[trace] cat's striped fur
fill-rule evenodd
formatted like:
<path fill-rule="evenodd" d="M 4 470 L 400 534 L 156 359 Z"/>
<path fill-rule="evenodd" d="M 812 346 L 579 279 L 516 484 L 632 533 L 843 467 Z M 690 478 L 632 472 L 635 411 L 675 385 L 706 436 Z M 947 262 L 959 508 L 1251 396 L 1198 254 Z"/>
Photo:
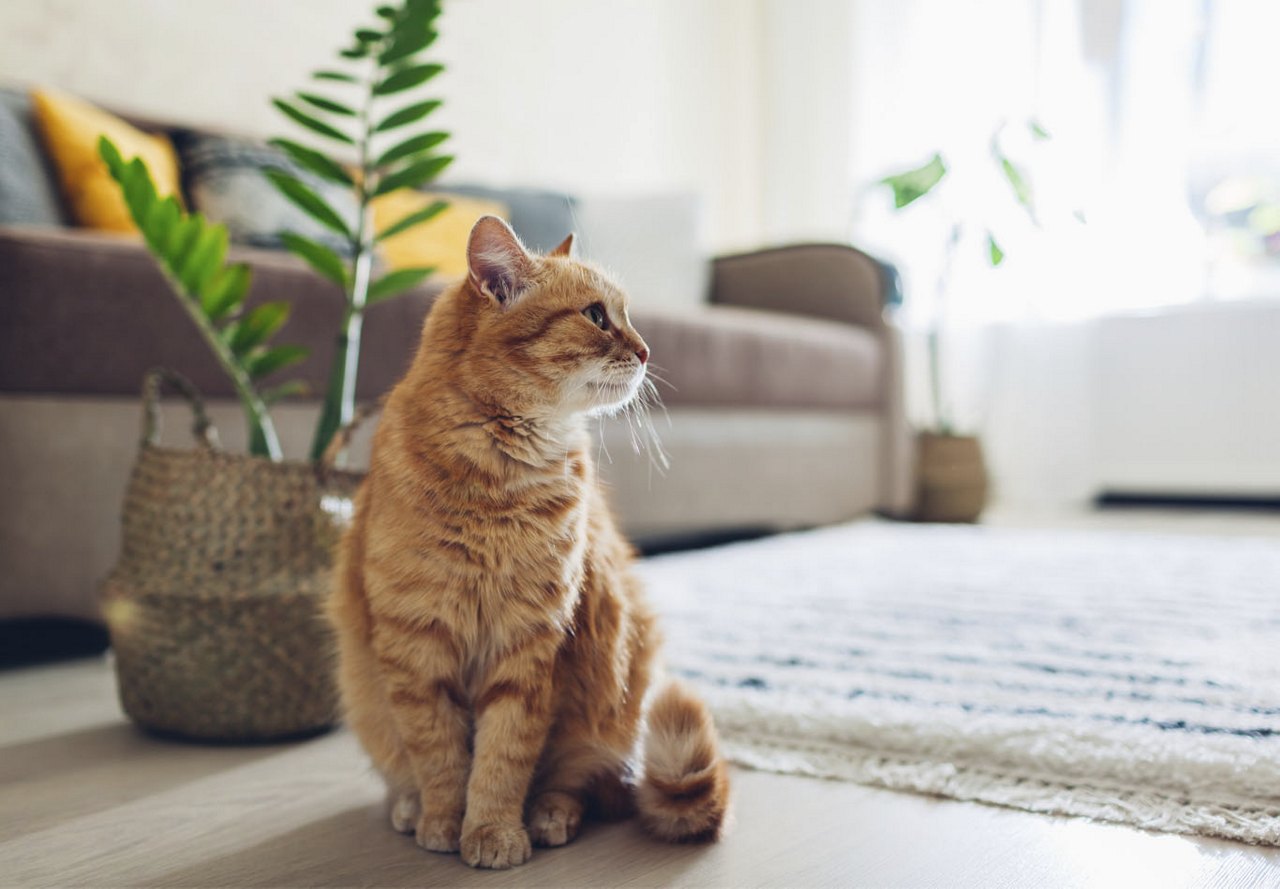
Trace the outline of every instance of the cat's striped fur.
<path fill-rule="evenodd" d="M 530 255 L 501 220 L 486 216 L 471 233 L 468 279 L 440 295 L 424 326 L 420 349 L 405 378 L 389 393 L 376 436 L 370 472 L 356 499 L 354 522 L 345 538 L 329 614 L 339 640 L 341 689 L 348 721 L 387 782 L 392 823 L 430 851 L 460 851 L 470 865 L 507 868 L 527 860 L 531 844 L 560 845 L 572 839 L 587 811 L 616 817 L 637 808 L 646 828 L 665 839 L 713 838 L 721 831 L 729 786 L 710 717 L 701 703 L 676 685 L 650 690 L 659 644 L 655 622 L 631 568 L 632 552 L 615 525 L 595 475 L 584 418 L 629 402 L 644 378 L 648 349 L 627 318 L 625 295 L 599 271 L 570 257 L 571 237 L 549 256 Z"/>

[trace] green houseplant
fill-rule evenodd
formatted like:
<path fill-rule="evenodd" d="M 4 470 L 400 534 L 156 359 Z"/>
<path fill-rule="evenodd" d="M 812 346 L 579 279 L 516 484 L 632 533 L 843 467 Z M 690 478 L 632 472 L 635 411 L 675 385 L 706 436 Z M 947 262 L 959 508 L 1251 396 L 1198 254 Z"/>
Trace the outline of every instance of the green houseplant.
<path fill-rule="evenodd" d="M 290 304 L 280 301 L 266 302 L 247 312 L 242 311 L 253 273 L 245 263 L 227 264 L 228 234 L 225 226 L 211 223 L 200 214 L 187 214 L 173 196 L 160 198 L 145 164 L 137 157 L 126 163 L 111 140 L 101 137 L 98 149 L 113 178 L 120 184 L 127 207 L 177 299 L 232 382 L 246 417 L 249 453 L 278 461 L 284 458 L 269 409 L 270 403 L 300 388 L 295 381 L 264 391 L 259 388 L 260 379 L 306 358 L 307 349 L 291 345 L 268 346 L 290 314 Z"/>
<path fill-rule="evenodd" d="M 436 40 L 440 0 L 405 0 L 401 5 L 377 7 L 378 25 L 356 29 L 351 46 L 340 52 L 344 67 L 315 72 L 314 79 L 344 91 L 340 98 L 302 90 L 294 98 L 272 100 L 279 110 L 304 130 L 341 147 L 335 156 L 285 137 L 271 141 L 300 168 L 324 181 L 350 189 L 355 207 L 354 219 L 348 219 L 303 178 L 275 169 L 265 175 L 282 195 L 323 226 L 338 234 L 347 247 L 346 255 L 294 232 L 281 233 L 285 245 L 320 275 L 342 287 L 345 303 L 309 457 L 319 461 L 340 429 L 354 420 L 356 382 L 364 314 L 369 307 L 403 293 L 431 274 L 432 267 L 406 268 L 379 275 L 373 266 L 376 243 L 427 222 L 448 206 L 439 200 L 374 232 L 371 205 L 376 197 L 398 189 L 418 187 L 436 178 L 454 158 L 436 151 L 449 134 L 424 128 L 424 122 L 442 103 L 422 95 L 423 89 L 444 67 L 423 60 L 423 54 Z M 306 350 L 296 346 L 266 347 L 288 318 L 289 306 L 281 301 L 263 304 L 246 313 L 242 311 L 252 272 L 248 265 L 226 265 L 227 228 L 184 211 L 174 198 L 159 198 L 145 165 L 137 158 L 126 161 L 105 137 L 99 151 L 121 189 L 131 214 L 173 290 L 235 386 L 249 425 L 249 453 L 278 461 L 283 458 L 270 414 L 271 403 L 300 389 L 295 382 L 260 392 L 256 384 L 263 378 L 307 357 Z"/>
<path fill-rule="evenodd" d="M 423 60 L 423 54 L 436 40 L 435 22 L 441 10 L 440 0 L 405 0 L 401 5 L 377 7 L 377 24 L 355 30 L 351 46 L 341 51 L 342 68 L 317 71 L 313 79 L 343 93 L 338 97 L 300 90 L 293 99 L 274 99 L 274 104 L 284 115 L 311 134 L 355 152 L 354 167 L 344 165 L 341 160 L 289 139 L 272 140 L 299 166 L 326 181 L 349 188 L 355 197 L 356 219 L 349 222 L 301 179 L 282 172 L 267 173 L 272 183 L 286 198 L 346 241 L 350 255 L 346 260 L 328 247 L 295 234 L 285 235 L 286 246 L 323 276 L 337 283 L 345 293 L 345 309 L 337 334 L 323 406 L 311 445 L 310 458 L 319 460 L 340 428 L 354 419 L 355 390 L 364 312 L 368 307 L 404 292 L 431 274 L 432 268 L 407 268 L 376 278 L 373 265 L 375 243 L 424 223 L 448 206 L 440 201 L 409 214 L 380 231 L 373 231 L 371 202 L 377 197 L 400 188 L 418 187 L 436 178 L 454 158 L 437 152 L 448 133 L 422 129 L 422 124 L 441 104 L 441 100 L 422 95 L 423 87 L 443 70 L 443 65 Z"/>
<path fill-rule="evenodd" d="M 942 308 L 946 301 L 954 259 L 961 246 L 973 242 L 975 232 L 980 232 L 979 243 L 986 262 L 993 268 L 1002 265 L 1006 255 L 991 224 L 971 215 L 957 214 L 949 220 L 941 269 L 935 283 L 935 311 L 926 332 L 926 344 L 932 424 L 917 435 L 917 479 L 916 518 L 924 521 L 975 522 L 985 507 L 988 494 L 988 479 L 979 437 L 959 434 L 944 391 L 941 353 Z M 1002 126 L 991 135 L 988 154 L 996 175 L 988 180 L 1004 183 L 1003 195 L 992 195 L 993 200 L 1012 199 L 1034 225 L 1040 225 L 1029 171 L 1011 158 L 1002 143 L 1008 127 Z M 941 153 L 936 151 L 926 163 L 888 176 L 878 182 L 891 191 L 895 211 L 901 211 L 925 197 L 939 192 L 952 171 Z M 1035 143 L 1049 139 L 1049 133 L 1037 122 L 1029 119 L 1023 126 Z"/>
<path fill-rule="evenodd" d="M 333 550 L 360 476 L 333 466 L 346 439 L 340 430 L 355 417 L 355 384 L 364 311 L 403 292 L 430 274 L 428 267 L 377 274 L 372 255 L 377 241 L 425 222 L 445 207 L 437 201 L 374 232 L 370 204 L 378 195 L 431 181 L 452 159 L 434 151 L 448 136 L 420 126 L 441 102 L 412 94 L 442 70 L 420 57 L 435 39 L 439 0 L 405 0 L 399 5 L 377 7 L 378 26 L 358 29 L 343 56 L 347 68 L 317 72 L 315 78 L 347 90 L 341 98 L 306 91 L 274 104 L 303 128 L 349 151 L 335 157 L 288 138 L 273 141 L 305 173 L 351 190 L 357 212 L 348 220 L 300 176 L 274 171 L 267 174 L 276 189 L 320 224 L 342 236 L 347 256 L 296 233 L 283 235 L 289 249 L 342 289 L 345 303 L 322 409 L 307 461 L 285 461 L 271 417 L 270 404 L 300 387 L 294 380 L 264 389 L 267 378 L 306 357 L 304 348 L 272 342 L 289 317 L 289 304 L 277 301 L 245 307 L 252 271 L 246 264 L 227 262 L 228 230 L 158 194 L 143 162 L 126 159 L 104 138 L 98 148 L 148 246 L 184 309 L 232 382 L 249 425 L 249 455 L 221 453 L 198 392 L 173 370 L 153 369 L 144 379 L 144 435 L 124 503 L 122 552 L 102 587 L 103 611 L 112 638 L 121 703 L 135 721 L 152 729 L 202 739 L 262 741 L 331 727 L 337 717 L 337 694 L 331 671 L 332 641 L 317 611 L 330 585 Z M 191 403 L 197 448 L 182 450 L 159 445 L 160 389 L 175 388 Z"/>

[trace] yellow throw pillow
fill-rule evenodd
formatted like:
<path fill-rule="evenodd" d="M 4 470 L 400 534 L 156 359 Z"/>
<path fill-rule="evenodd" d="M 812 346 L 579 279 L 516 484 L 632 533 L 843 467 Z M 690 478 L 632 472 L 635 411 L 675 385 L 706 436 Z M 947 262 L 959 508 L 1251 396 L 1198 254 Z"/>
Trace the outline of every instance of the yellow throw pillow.
<path fill-rule="evenodd" d="M 179 194 L 179 171 L 173 147 L 167 137 L 147 134 L 115 116 L 79 99 L 49 90 L 34 90 L 31 94 L 33 113 L 58 173 L 64 195 L 78 224 L 85 227 L 116 232 L 137 232 L 119 189 L 98 154 L 98 140 L 103 134 L 112 140 L 126 160 L 139 156 L 146 163 L 160 195 Z"/>
<path fill-rule="evenodd" d="M 508 208 L 499 202 L 453 195 L 427 193 L 405 188 L 386 193 L 372 202 L 375 231 L 382 231 L 409 214 L 423 209 L 439 199 L 449 202 L 449 207 L 426 222 L 389 238 L 379 244 L 381 256 L 390 271 L 410 267 L 436 267 L 435 278 L 457 279 L 467 275 L 466 253 L 469 234 L 475 222 L 484 214 L 507 218 Z"/>

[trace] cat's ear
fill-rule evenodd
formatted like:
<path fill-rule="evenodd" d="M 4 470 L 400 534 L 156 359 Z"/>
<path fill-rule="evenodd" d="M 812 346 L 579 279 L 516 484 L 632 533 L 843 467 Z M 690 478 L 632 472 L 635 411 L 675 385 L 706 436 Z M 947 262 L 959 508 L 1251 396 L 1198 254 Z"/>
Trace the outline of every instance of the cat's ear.
<path fill-rule="evenodd" d="M 477 221 L 470 234 L 467 255 L 470 282 L 479 292 L 488 296 L 501 305 L 508 306 L 527 288 L 533 269 L 533 260 L 509 226 L 497 216 L 485 215 Z"/>
<path fill-rule="evenodd" d="M 549 255 L 553 256 L 570 257 L 573 255 L 573 250 L 575 242 L 575 235 L 571 232 Z"/>

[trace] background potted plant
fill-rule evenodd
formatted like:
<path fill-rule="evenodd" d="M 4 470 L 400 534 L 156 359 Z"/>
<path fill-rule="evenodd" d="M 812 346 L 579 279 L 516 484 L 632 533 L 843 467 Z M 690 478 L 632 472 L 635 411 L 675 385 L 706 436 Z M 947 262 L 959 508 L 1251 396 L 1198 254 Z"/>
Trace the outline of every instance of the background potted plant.
<path fill-rule="evenodd" d="M 917 492 L 914 516 L 919 521 L 952 522 L 976 522 L 987 504 L 990 485 L 979 437 L 959 432 L 944 385 L 942 347 L 945 307 L 951 285 L 955 256 L 963 246 L 977 246 L 992 269 L 1004 263 L 1005 253 L 990 223 L 974 215 L 971 208 L 962 211 L 948 207 L 949 222 L 942 261 L 935 283 L 935 302 L 925 337 L 932 423 L 917 434 Z M 992 195 L 992 200 L 1011 198 L 1033 224 L 1040 225 L 1029 172 L 1011 158 L 1002 145 L 1009 126 L 999 126 L 990 138 L 988 155 L 998 174 L 987 181 L 1003 183 L 1002 195 Z M 901 211 L 926 196 L 938 194 L 952 172 L 942 154 L 936 152 L 925 164 L 885 177 L 878 183 L 891 189 L 895 211 Z M 1021 125 L 1034 143 L 1049 140 L 1049 133 L 1032 119 Z"/>
<path fill-rule="evenodd" d="M 328 588 L 333 546 L 359 475 L 335 468 L 347 441 L 342 429 L 355 419 L 355 388 L 363 315 L 370 306 L 404 292 L 430 274 L 430 268 L 408 268 L 377 276 L 372 258 L 377 241 L 426 222 L 446 206 L 436 201 L 375 232 L 370 204 L 379 194 L 431 181 L 453 159 L 434 152 L 448 135 L 417 127 L 441 102 L 412 94 L 443 69 L 420 58 L 435 39 L 439 0 L 407 0 L 377 8 L 378 25 L 357 29 L 351 46 L 341 52 L 345 68 L 316 72 L 315 79 L 344 88 L 341 99 L 308 91 L 274 104 L 302 128 L 345 147 L 353 157 L 332 156 L 290 139 L 273 140 L 301 170 L 352 190 L 357 212 L 347 220 L 300 175 L 275 170 L 266 174 L 283 195 L 346 242 L 348 256 L 298 234 L 284 235 L 288 248 L 343 290 L 345 303 L 321 412 L 307 461 L 285 461 L 271 416 L 271 404 L 302 387 L 294 380 L 264 388 L 266 379 L 307 356 L 300 346 L 272 342 L 290 315 L 287 302 L 271 301 L 245 308 L 252 272 L 244 263 L 227 263 L 228 229 L 159 196 L 141 159 L 125 160 L 105 138 L 98 147 L 150 252 L 235 388 L 248 424 L 248 455 L 221 452 L 197 391 L 174 370 L 152 370 L 143 382 L 144 437 L 125 498 L 121 555 L 101 590 L 124 708 L 135 721 L 154 730 L 207 739 L 258 740 L 315 731 L 335 722 L 337 700 L 330 662 L 332 646 L 317 609 Z M 162 386 L 174 387 L 191 402 L 197 449 L 169 449 L 158 445 L 159 397 Z"/>

